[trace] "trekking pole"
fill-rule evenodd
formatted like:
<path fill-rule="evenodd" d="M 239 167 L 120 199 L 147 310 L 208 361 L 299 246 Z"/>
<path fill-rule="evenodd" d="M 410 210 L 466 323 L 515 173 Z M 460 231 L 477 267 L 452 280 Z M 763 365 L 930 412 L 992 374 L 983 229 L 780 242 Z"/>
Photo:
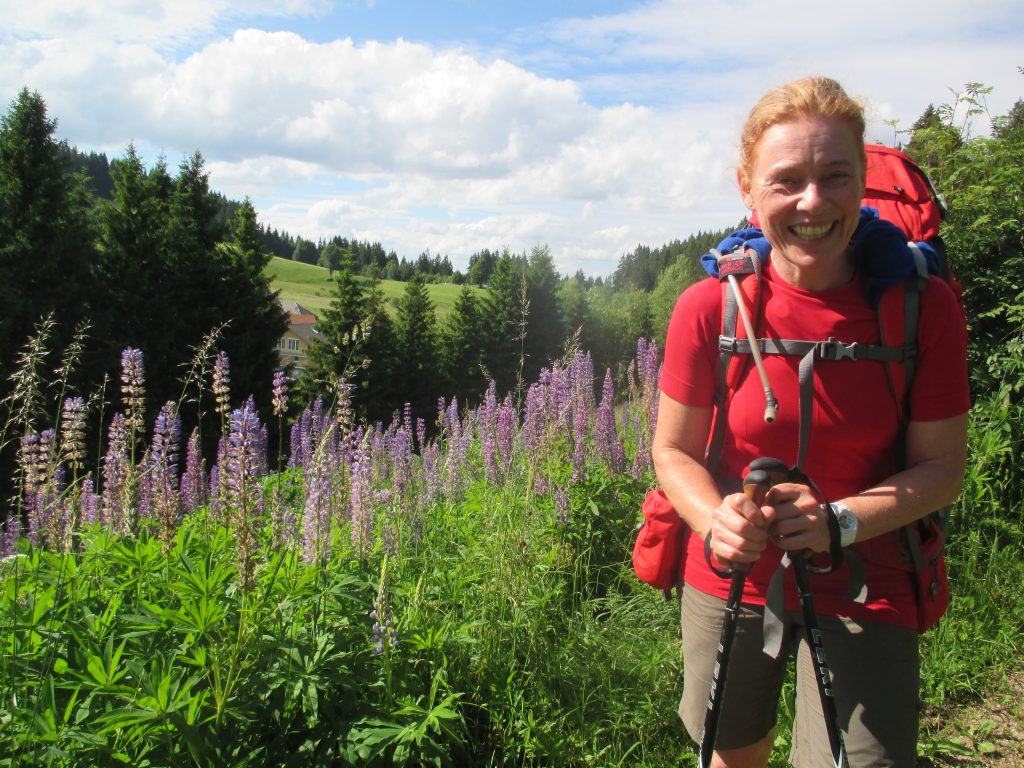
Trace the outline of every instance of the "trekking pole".
<path fill-rule="evenodd" d="M 728 274 L 727 280 L 737 305 L 739 315 L 745 329 L 750 346 L 751 353 L 762 384 L 766 400 L 766 405 L 763 418 L 766 423 L 772 424 L 777 419 L 778 404 L 769 381 L 760 351 L 756 336 L 739 288 L 739 284 L 734 274 Z"/>
<path fill-rule="evenodd" d="M 834 768 L 844 768 L 846 754 L 832 688 L 832 676 L 827 661 L 818 624 L 804 558 L 802 553 L 796 553 L 793 564 L 798 596 L 804 620 L 805 631 L 815 675 L 833 761 Z"/>
<path fill-rule="evenodd" d="M 729 661 L 742 599 L 743 587 L 750 564 L 738 564 L 731 567 L 730 591 L 727 599 L 715 665 L 713 670 L 707 710 L 700 740 L 698 759 L 700 768 L 708 768 L 712 758 L 726 682 Z M 758 470 L 750 472 L 743 480 L 744 494 L 756 504 L 761 505 L 770 486 L 770 480 L 767 473 Z"/>
<path fill-rule="evenodd" d="M 805 561 L 808 551 L 793 553 L 792 561 L 798 596 L 804 621 L 806 637 L 814 668 L 818 691 L 835 768 L 842 768 L 845 761 L 845 750 L 832 689 L 832 677 L 827 661 L 818 624 Z M 750 463 L 750 469 L 765 472 L 773 484 L 792 478 L 796 473 L 780 460 L 769 457 L 762 457 Z"/>

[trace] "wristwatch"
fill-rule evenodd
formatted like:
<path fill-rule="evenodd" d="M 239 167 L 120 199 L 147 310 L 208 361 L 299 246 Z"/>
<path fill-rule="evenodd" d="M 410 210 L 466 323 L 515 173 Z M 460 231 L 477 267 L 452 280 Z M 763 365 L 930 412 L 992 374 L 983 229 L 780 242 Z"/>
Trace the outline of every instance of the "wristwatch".
<path fill-rule="evenodd" d="M 840 543 L 843 548 L 848 547 L 856 541 L 858 529 L 858 521 L 850 508 L 846 505 L 842 503 L 831 503 L 832 509 L 836 516 L 840 533 Z"/>

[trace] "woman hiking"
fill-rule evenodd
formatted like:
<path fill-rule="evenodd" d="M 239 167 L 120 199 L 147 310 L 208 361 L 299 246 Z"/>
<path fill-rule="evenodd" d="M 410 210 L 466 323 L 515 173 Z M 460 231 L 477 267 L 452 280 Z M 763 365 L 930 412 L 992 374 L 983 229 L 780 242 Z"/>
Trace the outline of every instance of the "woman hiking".
<path fill-rule="evenodd" d="M 956 297 L 944 281 L 932 278 L 921 288 L 914 374 L 907 398 L 907 420 L 893 394 L 886 362 L 835 358 L 817 360 L 809 377 L 798 356 L 764 350 L 763 371 L 778 401 L 778 414 L 767 423 L 761 365 L 746 365 L 729 397 L 720 439 L 709 453 L 720 364 L 724 282 L 710 278 L 688 288 L 678 300 L 668 329 L 653 457 L 660 485 L 691 531 L 681 575 L 684 682 L 679 714 L 692 739 L 701 741 L 730 581 L 711 568 L 728 566 L 747 571 L 711 766 L 766 766 L 773 746 L 777 710 L 788 656 L 796 654 L 796 710 L 790 761 L 796 768 L 820 768 L 834 763 L 819 693 L 817 667 L 809 651 L 790 561 L 810 556 L 810 586 L 831 674 L 831 693 L 849 765 L 912 768 L 916 759 L 919 683 L 917 600 L 913 575 L 905 564 L 902 528 L 951 503 L 960 492 L 965 468 L 968 392 L 965 333 Z M 758 340 L 837 340 L 845 351 L 883 346 L 870 263 L 910 257 L 905 238 L 887 236 L 886 224 L 861 209 L 866 170 L 863 109 L 832 79 L 810 76 L 770 90 L 754 106 L 741 132 L 737 178 L 743 202 L 758 218 L 763 235 L 757 306 L 749 308 Z M 747 466 L 764 456 L 794 462 L 801 472 L 772 486 L 760 506 L 737 490 Z M 782 589 L 780 653 L 770 653 L 765 643 L 765 606 L 775 574 Z M 835 571 L 825 572 L 832 559 L 843 562 Z"/>

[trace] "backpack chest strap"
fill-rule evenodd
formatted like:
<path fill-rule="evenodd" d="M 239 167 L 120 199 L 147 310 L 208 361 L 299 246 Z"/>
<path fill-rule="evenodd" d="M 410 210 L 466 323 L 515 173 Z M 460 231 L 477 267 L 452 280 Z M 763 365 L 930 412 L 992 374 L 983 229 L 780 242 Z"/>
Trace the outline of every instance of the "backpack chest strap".
<path fill-rule="evenodd" d="M 811 432 L 814 392 L 814 365 L 817 360 L 837 361 L 846 360 L 860 361 L 865 360 L 886 363 L 906 363 L 916 357 L 917 351 L 915 344 L 899 347 L 857 343 L 847 343 L 831 338 L 821 341 L 758 338 L 753 341 L 745 338 L 737 338 L 721 334 L 719 340 L 719 350 L 723 355 L 750 354 L 752 342 L 756 344 L 762 355 L 779 355 L 796 356 L 801 358 L 798 369 L 799 395 L 799 428 L 796 467 L 802 468 L 805 464 Z"/>
<path fill-rule="evenodd" d="M 846 343 L 833 338 L 820 341 L 761 338 L 755 340 L 761 355 L 783 355 L 804 357 L 811 353 L 814 359 L 834 361 L 845 360 L 869 360 L 888 363 L 904 363 L 914 358 L 917 352 L 916 345 L 893 347 L 854 342 Z M 738 338 L 722 334 L 719 338 L 719 351 L 728 354 L 751 354 L 751 340 L 744 338 Z"/>

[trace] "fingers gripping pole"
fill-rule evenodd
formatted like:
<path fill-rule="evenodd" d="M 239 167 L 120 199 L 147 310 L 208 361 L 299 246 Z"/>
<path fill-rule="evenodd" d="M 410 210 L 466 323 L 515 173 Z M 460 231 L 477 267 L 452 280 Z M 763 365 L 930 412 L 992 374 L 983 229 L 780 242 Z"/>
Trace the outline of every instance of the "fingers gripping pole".
<path fill-rule="evenodd" d="M 757 341 L 756 335 L 740 291 L 735 275 L 729 274 L 727 279 L 737 304 L 738 312 L 745 329 L 750 345 L 751 353 L 765 393 L 766 403 L 764 414 L 764 422 L 771 424 L 777 419 L 778 405 L 769 381 Z"/>
<path fill-rule="evenodd" d="M 732 646 L 739 616 L 745 579 L 750 566 L 746 564 L 737 564 L 732 567 L 730 590 L 727 599 L 715 665 L 712 672 L 712 680 L 704 723 L 699 744 L 698 763 L 700 768 L 709 768 L 712 759 L 727 678 Z M 744 494 L 758 506 L 762 505 L 772 480 L 766 471 L 755 470 L 750 472 L 743 480 Z"/>

